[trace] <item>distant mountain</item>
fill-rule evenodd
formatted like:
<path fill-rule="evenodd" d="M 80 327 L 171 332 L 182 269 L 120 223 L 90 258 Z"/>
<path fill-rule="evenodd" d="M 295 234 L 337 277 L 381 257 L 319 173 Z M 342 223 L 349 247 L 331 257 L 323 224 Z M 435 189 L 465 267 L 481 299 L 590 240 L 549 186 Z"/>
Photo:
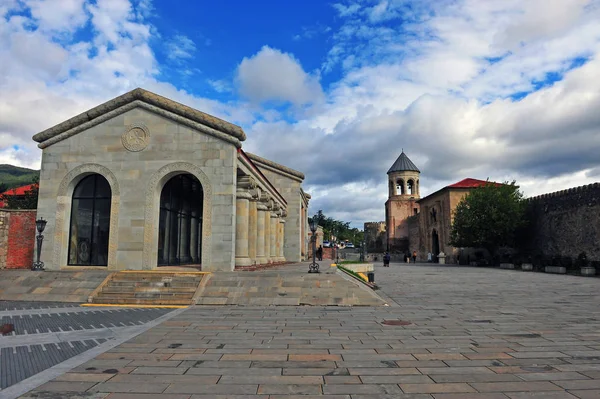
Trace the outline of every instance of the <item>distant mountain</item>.
<path fill-rule="evenodd" d="M 0 164 L 0 186 L 6 186 L 6 189 L 27 185 L 32 183 L 35 179 L 39 179 L 39 170 L 34 170 L 15 166 L 6 164 Z"/>

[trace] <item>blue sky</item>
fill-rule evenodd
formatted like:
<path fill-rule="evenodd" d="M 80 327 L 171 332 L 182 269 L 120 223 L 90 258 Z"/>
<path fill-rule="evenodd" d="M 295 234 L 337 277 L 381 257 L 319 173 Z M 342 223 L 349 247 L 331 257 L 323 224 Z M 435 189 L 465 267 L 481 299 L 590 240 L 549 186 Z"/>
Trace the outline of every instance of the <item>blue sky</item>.
<path fill-rule="evenodd" d="M 422 195 L 467 177 L 498 180 L 516 180 L 528 196 L 598 181 L 600 173 L 597 156 L 600 150 L 600 13 L 600 0 L 371 0 L 219 2 L 173 0 L 5 0 L 0 3 L 0 143 L 0 162 L 38 168 L 41 155 L 30 136 L 138 86 L 241 125 L 249 136 L 243 148 L 306 173 L 305 189 L 313 194 L 312 207 L 360 227 L 363 221 L 381 221 L 387 193 L 385 172 L 403 149 L 421 170 Z"/>

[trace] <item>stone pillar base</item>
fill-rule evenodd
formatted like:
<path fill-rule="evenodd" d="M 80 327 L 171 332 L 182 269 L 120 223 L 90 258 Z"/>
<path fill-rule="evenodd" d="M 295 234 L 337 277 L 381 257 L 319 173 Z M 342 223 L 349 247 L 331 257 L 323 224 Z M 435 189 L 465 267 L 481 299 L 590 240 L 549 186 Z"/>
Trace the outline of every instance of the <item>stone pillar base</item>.
<path fill-rule="evenodd" d="M 252 266 L 252 260 L 248 257 L 236 257 L 235 260 L 235 266 L 237 267 Z"/>
<path fill-rule="evenodd" d="M 259 265 L 267 264 L 268 262 L 267 258 L 263 257 L 257 257 L 256 260 L 256 264 Z"/>

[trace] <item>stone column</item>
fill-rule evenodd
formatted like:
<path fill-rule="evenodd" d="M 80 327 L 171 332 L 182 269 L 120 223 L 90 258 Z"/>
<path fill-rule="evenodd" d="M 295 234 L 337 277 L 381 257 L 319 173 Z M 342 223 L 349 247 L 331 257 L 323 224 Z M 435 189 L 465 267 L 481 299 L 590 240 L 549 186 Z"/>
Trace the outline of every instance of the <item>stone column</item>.
<path fill-rule="evenodd" d="M 195 211 L 192 215 L 191 224 L 191 228 L 190 251 L 190 255 L 193 261 L 199 263 L 201 262 L 199 258 L 198 249 L 198 239 L 199 231 L 197 220 L 198 215 Z"/>
<path fill-rule="evenodd" d="M 277 262 L 277 240 L 276 242 L 277 235 L 278 219 L 279 217 L 277 213 L 271 213 L 270 224 L 270 257 L 272 262 Z"/>
<path fill-rule="evenodd" d="M 248 251 L 251 264 L 257 264 L 257 247 L 258 225 L 258 215 L 257 202 L 258 198 L 254 195 L 249 202 L 249 220 L 248 243 Z"/>
<path fill-rule="evenodd" d="M 285 262 L 286 260 L 284 255 L 284 251 L 285 233 L 284 235 L 285 229 L 285 219 L 281 218 L 279 222 L 280 236 L 279 256 L 280 262 Z"/>
<path fill-rule="evenodd" d="M 271 256 L 271 238 L 270 240 L 271 232 L 271 214 L 270 209 L 267 209 L 267 212 L 265 212 L 265 253 L 266 263 L 272 263 Z"/>
<path fill-rule="evenodd" d="M 250 193 L 246 190 L 238 187 L 236 194 L 236 229 L 235 252 L 235 266 L 247 266 L 251 265 L 251 261 L 249 257 L 248 246 L 249 218 L 249 201 L 251 197 Z"/>
<path fill-rule="evenodd" d="M 265 250 L 266 246 L 265 241 L 265 221 L 268 214 L 268 209 L 266 205 L 262 203 L 257 203 L 257 225 L 256 260 L 256 264 L 266 264 L 267 260 Z"/>

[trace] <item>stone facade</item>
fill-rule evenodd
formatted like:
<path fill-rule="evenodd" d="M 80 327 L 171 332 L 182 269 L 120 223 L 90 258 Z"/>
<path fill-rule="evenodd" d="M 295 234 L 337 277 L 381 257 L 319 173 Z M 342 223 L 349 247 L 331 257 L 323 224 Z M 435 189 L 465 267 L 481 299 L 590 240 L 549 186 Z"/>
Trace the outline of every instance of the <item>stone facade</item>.
<path fill-rule="evenodd" d="M 163 188 L 170 179 L 180 174 L 189 174 L 199 181 L 203 190 L 202 219 L 201 236 L 201 266 L 206 271 L 233 270 L 236 265 L 283 262 L 283 255 L 263 252 L 270 242 L 283 242 L 281 252 L 288 254 L 300 253 L 301 232 L 300 225 L 300 198 L 293 205 L 294 214 L 290 224 L 299 228 L 260 230 L 264 220 L 273 217 L 277 226 L 288 217 L 290 208 L 284 197 L 241 150 L 241 142 L 247 138 L 240 127 L 141 89 L 136 89 L 34 136 L 43 150 L 38 208 L 38 215 L 48 220 L 42 257 L 48 269 L 73 268 L 67 265 L 73 190 L 82 179 L 91 174 L 99 174 L 107 180 L 111 188 L 110 231 L 108 242 L 108 270 L 157 268 L 159 225 L 159 202 Z M 297 172 L 294 188 L 299 191 L 304 176 Z M 299 256 L 290 256 L 289 261 L 297 260 Z M 260 222 L 261 213 L 267 213 Z"/>
<path fill-rule="evenodd" d="M 521 247 L 526 251 L 534 255 L 539 254 L 547 256 L 568 256 L 575 259 L 581 252 L 585 252 L 590 261 L 600 261 L 600 183 L 595 183 L 590 185 L 573 188 L 528 199 L 527 219 L 531 223 Z"/>
<path fill-rule="evenodd" d="M 27 269 L 31 268 L 34 258 L 36 227 L 35 223 L 36 217 L 36 210 L 12 210 L 2 209 L 0 212 L 0 269 Z"/>
<path fill-rule="evenodd" d="M 382 221 L 380 222 L 368 222 L 364 223 L 364 235 L 367 248 L 368 252 L 383 252 L 386 248 L 386 223 Z"/>
<path fill-rule="evenodd" d="M 419 203 L 421 211 L 418 215 L 410 220 L 410 252 L 417 251 L 418 259 L 427 261 L 428 253 L 432 253 L 435 258 L 440 252 L 444 252 L 447 257 L 445 263 L 455 263 L 456 260 L 457 250 L 448 244 L 453 218 L 453 211 L 461 200 L 469 193 L 472 188 L 455 188 L 448 186 L 420 200 Z"/>

